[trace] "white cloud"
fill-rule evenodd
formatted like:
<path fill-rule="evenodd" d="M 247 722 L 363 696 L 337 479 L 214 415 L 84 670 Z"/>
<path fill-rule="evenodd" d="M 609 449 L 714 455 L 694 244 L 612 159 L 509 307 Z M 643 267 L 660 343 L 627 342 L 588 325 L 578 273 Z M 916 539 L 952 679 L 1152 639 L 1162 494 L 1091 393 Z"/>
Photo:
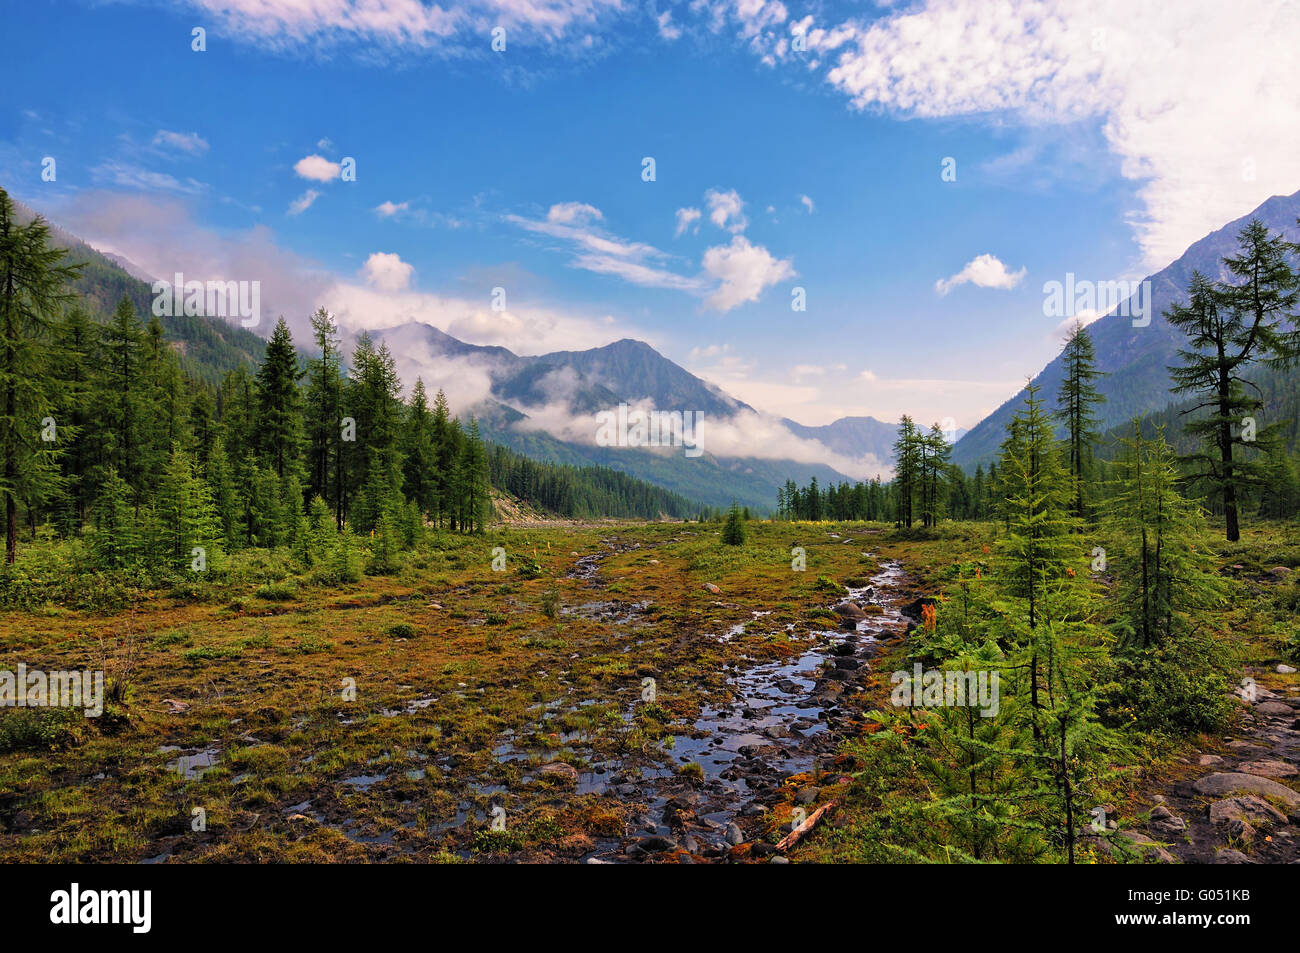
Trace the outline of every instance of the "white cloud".
<path fill-rule="evenodd" d="M 310 207 L 321 194 L 318 190 L 308 189 L 290 204 L 287 214 L 294 216 L 298 215 Z"/>
<path fill-rule="evenodd" d="M 1300 33 L 1300 5 L 1290 0 L 1185 0 L 1175 5 L 1154 0 L 925 0 L 869 22 L 857 19 L 815 27 L 810 16 L 797 25 L 807 38 L 808 54 L 791 53 L 774 32 L 754 36 L 755 50 L 767 61 L 815 55 L 808 67 L 849 97 L 856 108 L 929 118 L 988 115 L 999 121 L 1008 116 L 1028 126 L 1098 121 L 1124 177 L 1135 182 L 1141 207 L 1128 216 L 1149 268 L 1160 267 L 1179 256 L 1189 244 L 1274 195 L 1295 191 L 1300 138 L 1300 59 L 1293 48 Z M 753 23 L 737 12 L 742 37 Z"/>
<path fill-rule="evenodd" d="M 107 161 L 90 169 L 92 177 L 96 182 L 106 182 L 129 189 L 143 191 L 159 191 L 190 195 L 199 193 L 205 190 L 206 186 L 192 178 L 181 180 L 169 174 L 155 172 L 133 164 L 115 161 Z"/>
<path fill-rule="evenodd" d="M 946 295 L 955 287 L 967 283 L 986 288 L 1007 289 L 1014 288 L 1024 277 L 1027 270 L 1023 267 L 1017 272 L 1010 272 L 998 258 L 989 254 L 981 254 L 967 263 L 962 270 L 946 279 L 936 280 L 935 289 L 941 295 Z"/>
<path fill-rule="evenodd" d="M 796 274 L 790 261 L 775 258 L 764 247 L 751 244 L 743 235 L 735 235 L 729 245 L 712 247 L 706 250 L 702 262 L 704 272 L 719 282 L 718 287 L 705 298 L 705 306 L 725 312 L 747 302 L 757 301 L 764 289 Z"/>
<path fill-rule="evenodd" d="M 553 204 L 548 210 L 547 221 L 553 223 L 572 225 L 580 225 L 604 219 L 600 210 L 588 204 L 574 201 Z"/>
<path fill-rule="evenodd" d="M 386 218 L 390 218 L 402 213 L 409 211 L 409 202 L 394 203 L 390 201 L 385 201 L 373 209 L 381 217 Z"/>
<path fill-rule="evenodd" d="M 726 192 L 712 189 L 705 193 L 705 201 L 709 210 L 709 219 L 715 226 L 737 233 L 744 231 L 748 224 L 747 220 L 743 213 L 744 202 L 734 189 Z"/>
<path fill-rule="evenodd" d="M 479 42 L 493 27 L 503 26 L 512 44 L 556 44 L 569 39 L 581 41 L 603 22 L 610 21 L 627 7 L 624 0 L 459 0 L 455 3 L 428 3 L 418 0 L 222 0 L 190 0 L 234 39 L 276 49 L 357 45 L 413 54 L 428 51 L 464 54 L 466 42 Z"/>
<path fill-rule="evenodd" d="M 673 23 L 671 11 L 665 11 L 656 18 L 659 35 L 663 38 L 670 41 L 678 39 L 681 35 L 681 30 Z"/>
<path fill-rule="evenodd" d="M 380 291 L 393 292 L 408 290 L 414 271 L 413 266 L 401 260 L 400 256 L 394 253 L 375 252 L 371 254 L 361 269 L 361 273 L 368 285 Z"/>
<path fill-rule="evenodd" d="M 698 231 L 698 222 L 702 215 L 701 210 L 694 207 L 677 208 L 675 215 L 676 219 L 676 226 L 674 237 L 679 237 L 690 228 L 694 233 Z"/>
<path fill-rule="evenodd" d="M 158 130 L 153 139 L 153 146 L 165 146 L 185 152 L 192 155 L 200 155 L 208 152 L 209 144 L 198 134 L 192 132 L 188 133 L 163 130 Z"/>
<path fill-rule="evenodd" d="M 341 165 L 314 153 L 297 161 L 294 166 L 295 173 L 302 178 L 319 182 L 328 182 L 340 177 Z"/>
<path fill-rule="evenodd" d="M 807 210 L 809 214 L 813 214 L 815 208 L 813 200 L 808 195 L 800 195 L 800 201 Z"/>

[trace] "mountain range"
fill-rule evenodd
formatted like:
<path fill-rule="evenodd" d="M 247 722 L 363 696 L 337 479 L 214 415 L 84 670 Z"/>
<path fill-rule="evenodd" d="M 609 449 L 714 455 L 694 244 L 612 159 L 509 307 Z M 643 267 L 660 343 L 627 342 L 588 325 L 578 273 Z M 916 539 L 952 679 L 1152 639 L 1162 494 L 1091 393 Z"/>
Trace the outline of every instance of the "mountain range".
<path fill-rule="evenodd" d="M 814 477 L 823 484 L 849 479 L 844 471 L 889 479 L 897 425 L 866 416 L 850 416 L 819 427 L 767 416 L 679 366 L 642 341 L 623 339 L 597 348 L 524 356 L 502 347 L 470 344 L 427 324 L 413 322 L 370 332 L 393 351 L 404 383 L 410 385 L 418 373 L 432 391 L 447 374 L 473 376 L 479 383 L 474 401 L 452 408 L 461 418 L 475 417 L 486 438 L 544 462 L 607 466 L 664 487 L 709 506 L 726 506 L 733 500 L 760 513 L 772 510 L 778 486 L 791 479 L 803 485 Z M 1137 327 L 1123 304 L 1088 326 L 1103 376 L 1096 385 L 1107 401 L 1097 409 L 1105 430 L 1141 414 L 1166 413 L 1171 404 L 1168 370 L 1183 339 L 1161 313 L 1182 296 L 1194 269 L 1214 279 L 1226 279 L 1222 257 L 1235 253 L 1237 232 L 1254 216 L 1292 241 L 1300 241 L 1300 194 L 1272 197 L 1258 208 L 1197 241 L 1177 260 L 1149 277 L 1148 325 Z M 215 317 L 163 317 L 166 337 L 176 343 L 188 372 L 211 383 L 236 365 L 260 361 L 264 339 Z M 701 455 L 687 456 L 681 447 L 600 446 L 597 438 L 599 416 L 622 405 L 703 414 Z M 124 295 L 147 315 L 153 298 L 146 273 L 122 257 L 100 253 L 75 236 L 54 227 L 54 239 L 86 266 L 75 287 L 98 315 L 106 316 Z M 952 461 L 966 469 L 995 460 L 1007 423 L 1026 396 L 1023 389 L 968 432 L 958 431 Z M 1032 379 L 1052 406 L 1065 370 L 1060 355 Z M 1294 390 L 1294 378 L 1283 376 L 1269 386 Z"/>
<path fill-rule="evenodd" d="M 1237 235 L 1252 218 L 1258 218 L 1273 232 L 1280 232 L 1291 242 L 1300 241 L 1300 190 L 1289 196 L 1273 196 L 1254 210 L 1193 243 L 1175 262 L 1149 276 L 1150 296 L 1143 318 L 1150 317 L 1149 326 L 1136 327 L 1127 300 L 1087 327 L 1095 349 L 1098 369 L 1105 375 L 1095 385 L 1106 400 L 1096 411 L 1104 431 L 1125 423 L 1135 416 L 1161 411 L 1172 402 L 1168 366 L 1177 363 L 1177 350 L 1184 345 L 1185 337 L 1165 320 L 1162 313 L 1175 301 L 1181 302 L 1194 270 L 1213 280 L 1230 280 L 1221 260 L 1238 252 Z M 968 470 L 996 459 L 1008 422 L 1026 397 L 1023 388 L 956 443 L 952 461 Z M 1063 357 L 1059 355 L 1033 378 L 1048 406 L 1054 408 L 1065 370 Z"/>

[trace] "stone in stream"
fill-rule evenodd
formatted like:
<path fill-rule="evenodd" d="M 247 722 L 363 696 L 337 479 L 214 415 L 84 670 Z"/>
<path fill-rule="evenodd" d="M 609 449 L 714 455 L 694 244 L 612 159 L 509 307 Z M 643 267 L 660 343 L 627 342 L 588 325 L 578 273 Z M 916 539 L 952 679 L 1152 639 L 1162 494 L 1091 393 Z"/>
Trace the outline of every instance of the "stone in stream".
<path fill-rule="evenodd" d="M 579 775 L 577 770 L 573 766 L 563 762 L 552 762 L 542 766 L 539 770 L 539 775 L 560 779 L 569 783 L 577 783 Z"/>
<path fill-rule="evenodd" d="M 835 614 L 843 619 L 855 621 L 866 619 L 868 615 L 858 605 L 850 601 L 846 601 L 835 606 L 832 610 Z"/>
<path fill-rule="evenodd" d="M 733 822 L 726 826 L 724 837 L 727 842 L 732 845 L 739 845 L 744 841 L 744 837 L 738 825 Z"/>

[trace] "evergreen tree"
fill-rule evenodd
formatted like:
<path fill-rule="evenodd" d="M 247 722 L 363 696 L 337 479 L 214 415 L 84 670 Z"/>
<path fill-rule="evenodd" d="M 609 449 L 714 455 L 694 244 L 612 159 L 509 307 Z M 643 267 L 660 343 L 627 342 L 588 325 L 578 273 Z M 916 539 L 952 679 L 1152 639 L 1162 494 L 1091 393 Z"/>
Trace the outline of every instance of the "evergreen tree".
<path fill-rule="evenodd" d="M 39 217 L 26 226 L 17 223 L 9 194 L 0 188 L 0 495 L 4 500 L 6 531 L 6 563 L 13 564 L 17 554 L 17 507 L 20 499 L 33 504 L 53 496 L 62 484 L 57 464 L 57 419 L 52 442 L 43 439 L 54 404 L 53 382 L 48 366 L 54 316 L 68 296 L 63 289 L 78 274 L 78 267 L 59 264 L 65 251 L 49 247 L 49 226 Z"/>
<path fill-rule="evenodd" d="M 737 503 L 733 501 L 729 510 L 721 535 L 722 542 L 727 545 L 738 546 L 744 545 L 746 541 L 746 526 Z"/>
<path fill-rule="evenodd" d="M 302 402 L 298 383 L 303 375 L 299 368 L 297 354 L 287 325 L 281 316 L 268 342 L 264 359 L 256 375 L 256 389 L 258 402 L 256 430 L 262 457 L 280 480 L 298 476 L 301 456 L 303 444 Z"/>
<path fill-rule="evenodd" d="M 1177 492 L 1178 472 L 1175 458 L 1160 429 L 1154 440 L 1144 440 L 1139 421 L 1133 421 L 1134 438 L 1125 441 L 1125 452 L 1117 462 L 1117 491 L 1112 500 L 1112 517 L 1118 539 L 1131 540 L 1135 551 L 1119 555 L 1121 567 L 1116 574 L 1120 584 L 1121 632 L 1124 644 L 1142 649 L 1167 641 L 1185 629 L 1191 608 L 1205 608 L 1217 601 L 1219 593 L 1213 574 L 1213 556 L 1199 543 L 1204 527 L 1199 507 Z"/>
<path fill-rule="evenodd" d="M 1074 516 L 1081 521 L 1087 517 L 1085 487 L 1093 447 L 1100 437 L 1100 422 L 1092 408 L 1104 400 L 1094 383 L 1103 375 L 1096 369 L 1095 350 L 1088 332 L 1081 322 L 1076 322 L 1064 350 L 1065 374 L 1058 397 L 1058 404 L 1055 416 L 1066 428 L 1066 455 L 1072 488 Z"/>
<path fill-rule="evenodd" d="M 1186 431 L 1204 441 L 1206 449 L 1187 458 L 1198 466 L 1193 479 L 1204 483 L 1224 507 L 1227 540 L 1235 542 L 1240 538 L 1238 503 L 1246 487 L 1260 484 L 1266 475 L 1262 461 L 1235 454 L 1235 447 L 1268 451 L 1276 445 L 1278 425 L 1259 427 L 1254 417 L 1262 407 L 1256 386 L 1241 375 L 1255 362 L 1286 363 L 1300 357 L 1300 332 L 1293 331 L 1300 281 L 1288 262 L 1288 244 L 1279 236 L 1271 237 L 1262 222 L 1253 219 L 1238 235 L 1239 255 L 1224 259 L 1224 265 L 1240 284 L 1212 283 L 1197 271 L 1191 278 L 1186 305 L 1175 304 L 1164 314 L 1167 320 L 1187 336 L 1189 347 L 1178 351 L 1182 364 L 1170 368 L 1175 393 L 1196 395 L 1197 403 L 1183 413 L 1196 415 L 1186 423 Z"/>

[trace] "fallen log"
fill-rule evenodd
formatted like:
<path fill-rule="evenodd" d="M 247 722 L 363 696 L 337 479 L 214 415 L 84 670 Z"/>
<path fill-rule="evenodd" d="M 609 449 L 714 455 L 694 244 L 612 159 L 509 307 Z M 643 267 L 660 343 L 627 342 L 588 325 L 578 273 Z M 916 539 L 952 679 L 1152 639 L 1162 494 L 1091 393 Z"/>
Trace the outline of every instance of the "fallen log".
<path fill-rule="evenodd" d="M 804 835 L 810 831 L 826 812 L 838 804 L 838 800 L 831 800 L 817 809 L 781 840 L 776 846 L 777 851 L 785 851 L 796 844 Z"/>

